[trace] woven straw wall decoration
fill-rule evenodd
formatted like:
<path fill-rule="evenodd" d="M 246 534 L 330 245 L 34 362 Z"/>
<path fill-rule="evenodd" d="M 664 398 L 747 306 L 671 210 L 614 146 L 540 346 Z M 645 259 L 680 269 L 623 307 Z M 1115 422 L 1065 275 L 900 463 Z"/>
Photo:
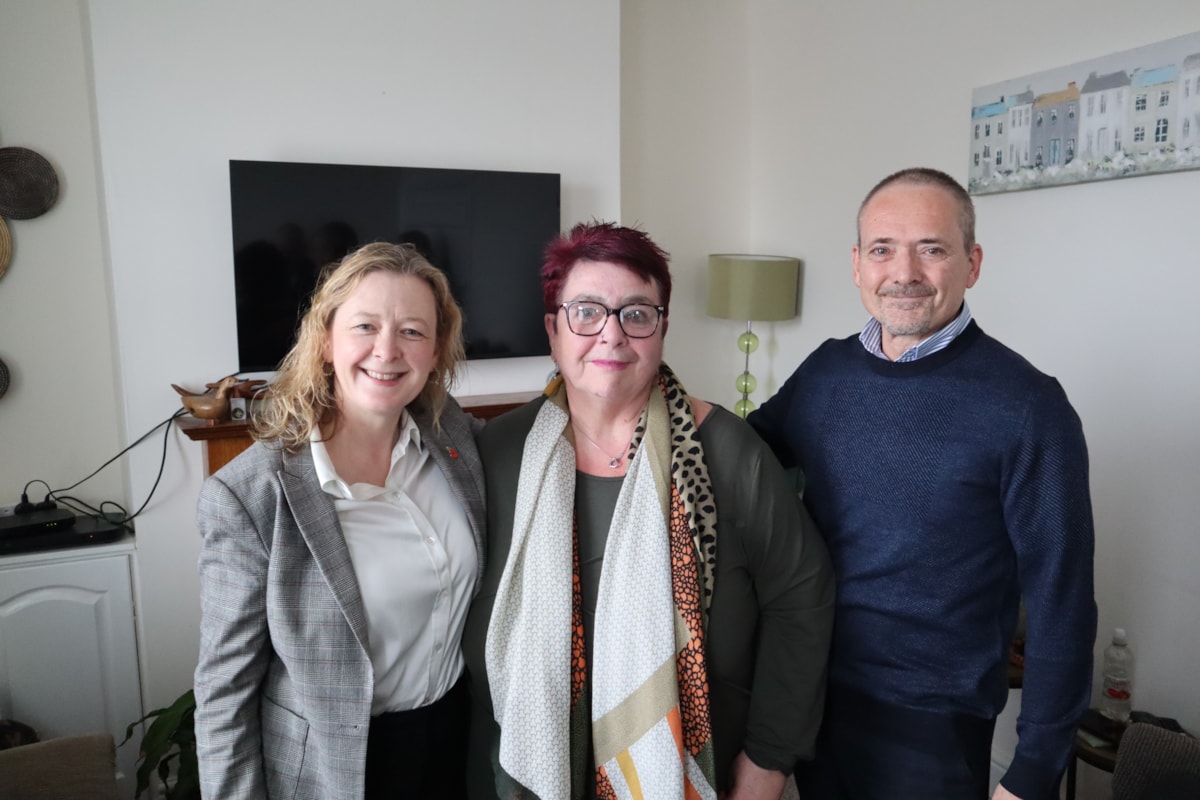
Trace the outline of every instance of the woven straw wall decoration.
<path fill-rule="evenodd" d="M 11 262 L 12 252 L 12 242 L 10 233 L 4 220 L 0 217 L 0 277 L 2 279 Z"/>
<path fill-rule="evenodd" d="M 58 180 L 54 169 L 46 159 L 34 151 L 21 147 L 0 147 L 0 216 L 16 219 L 31 219 L 44 213 L 56 202 L 58 191 Z"/>

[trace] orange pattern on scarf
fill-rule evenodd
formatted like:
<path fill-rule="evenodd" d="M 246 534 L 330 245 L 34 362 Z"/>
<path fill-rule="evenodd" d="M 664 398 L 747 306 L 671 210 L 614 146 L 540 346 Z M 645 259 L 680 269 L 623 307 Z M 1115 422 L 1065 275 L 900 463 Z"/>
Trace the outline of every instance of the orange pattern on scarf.
<path fill-rule="evenodd" d="M 581 608 L 581 584 L 577 519 L 572 526 L 573 557 L 572 562 L 572 605 L 571 622 L 572 626 L 571 649 L 571 677 L 570 710 L 575 710 L 586 684 L 587 670 L 584 629 Z"/>
<path fill-rule="evenodd" d="M 708 681 L 703 636 L 701 598 L 695 547 L 685 508 L 677 486 L 672 483 L 669 527 L 673 594 L 676 606 L 690 633 L 688 641 L 677 657 L 677 676 L 684 745 L 695 757 L 712 737 Z"/>
<path fill-rule="evenodd" d="M 671 557 L 672 588 L 675 604 L 691 635 L 677 656 L 677 679 L 684 746 L 693 757 L 697 756 L 711 739 L 712 734 L 708 680 L 703 638 L 701 598 L 694 543 L 684 504 L 677 487 L 673 482 L 670 499 L 669 542 Z M 585 687 L 588 673 L 581 605 L 581 587 L 577 519 L 572 526 L 573 550 L 572 568 L 571 710 L 575 709 Z M 603 765 L 597 765 L 595 776 L 598 800 L 617 799 Z"/>

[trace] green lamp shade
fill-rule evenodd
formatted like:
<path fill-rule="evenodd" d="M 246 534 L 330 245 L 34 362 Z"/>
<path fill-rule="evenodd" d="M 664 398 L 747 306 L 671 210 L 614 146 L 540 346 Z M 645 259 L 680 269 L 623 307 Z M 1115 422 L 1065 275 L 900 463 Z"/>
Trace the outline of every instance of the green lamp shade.
<path fill-rule="evenodd" d="M 709 284 L 707 314 L 719 318 L 754 321 L 780 321 L 794 318 L 796 314 L 799 274 L 799 262 L 795 258 L 779 256 L 719 254 L 709 256 Z"/>

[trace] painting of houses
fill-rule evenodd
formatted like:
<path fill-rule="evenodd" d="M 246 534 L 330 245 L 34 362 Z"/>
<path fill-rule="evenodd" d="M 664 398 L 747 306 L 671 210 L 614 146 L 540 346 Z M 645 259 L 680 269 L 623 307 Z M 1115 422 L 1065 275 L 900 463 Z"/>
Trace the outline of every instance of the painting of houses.
<path fill-rule="evenodd" d="M 1100 58 L 976 89 L 971 97 L 969 191 L 977 195 L 1200 168 L 1200 32 Z"/>

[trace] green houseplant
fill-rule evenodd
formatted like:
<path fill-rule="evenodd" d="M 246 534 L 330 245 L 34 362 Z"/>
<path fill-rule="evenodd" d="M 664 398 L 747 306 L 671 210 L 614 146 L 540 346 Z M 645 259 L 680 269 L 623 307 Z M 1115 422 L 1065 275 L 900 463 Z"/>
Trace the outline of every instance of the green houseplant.
<path fill-rule="evenodd" d="M 135 800 L 149 789 L 152 774 L 156 772 L 164 787 L 166 800 L 201 800 L 194 728 L 195 696 L 190 688 L 169 706 L 154 710 L 128 726 L 123 745 L 131 739 L 136 726 L 152 720 L 141 742 L 136 777 Z M 174 771 L 174 781 L 170 779 Z"/>

